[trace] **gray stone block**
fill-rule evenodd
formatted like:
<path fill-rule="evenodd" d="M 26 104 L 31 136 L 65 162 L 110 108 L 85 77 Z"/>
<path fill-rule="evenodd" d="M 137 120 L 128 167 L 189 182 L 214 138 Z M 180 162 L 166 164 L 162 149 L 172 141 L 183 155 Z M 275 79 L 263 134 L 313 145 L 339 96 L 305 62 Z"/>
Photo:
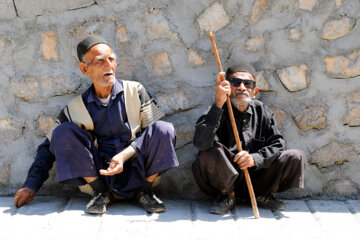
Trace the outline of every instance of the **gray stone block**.
<path fill-rule="evenodd" d="M 4 239 L 20 239 L 26 236 L 28 240 L 29 239 L 34 239 L 36 238 L 43 239 L 47 237 L 51 228 L 53 222 L 52 220 L 58 215 L 58 211 L 65 199 L 61 198 L 45 197 L 36 197 L 34 200 L 23 207 L 18 209 L 17 210 L 13 204 L 13 198 L 7 198 L 8 204 L 7 209 L 5 206 L 5 213 L 2 211 L 1 215 L 11 215 L 6 217 L 9 219 L 2 225 L 2 229 L 6 231 L 2 231 L 1 238 Z M 19 230 L 19 226 L 21 226 L 21 230 Z"/>
<path fill-rule="evenodd" d="M 73 199 L 70 200 L 61 214 L 54 219 L 50 229 L 51 233 L 59 239 L 67 239 L 70 235 L 72 239 L 98 239 L 98 235 L 100 231 L 101 227 L 102 220 L 101 215 L 92 215 L 84 213 L 86 204 L 90 201 L 90 196 L 89 198 Z"/>
<path fill-rule="evenodd" d="M 90 6 L 96 2 L 93 0 L 64 0 L 60 1 L 42 0 L 14 0 L 17 10 L 19 17 L 32 17 L 45 14 L 61 12 L 80 8 Z"/>
<path fill-rule="evenodd" d="M 286 206 L 285 210 L 280 212 L 280 221 L 282 229 L 290 236 L 290 239 L 321 239 L 325 236 L 321 229 L 321 225 L 316 220 L 310 211 L 308 207 L 305 202 L 300 200 L 292 201 L 287 200 L 283 202 L 287 205 Z M 306 229 L 306 231 L 303 230 Z"/>
<path fill-rule="evenodd" d="M 11 0 L 0 0 L 0 21 L 3 20 L 7 20 L 12 19 L 17 17 L 13 1 Z"/>
<path fill-rule="evenodd" d="M 242 233 L 241 237 L 245 239 L 274 239 L 272 240 L 281 239 L 288 239 L 287 235 L 282 229 L 280 222 L 276 220 L 274 213 L 269 210 L 258 208 L 259 212 L 260 218 L 256 219 L 254 215 L 253 210 L 250 204 L 248 205 L 237 205 L 233 211 L 236 219 L 237 232 L 241 232 Z M 277 234 L 272 236 L 268 234 L 270 232 L 276 232 Z M 259 226 L 261 226 L 261 231 L 259 231 Z"/>
<path fill-rule="evenodd" d="M 342 236 L 354 240 L 359 233 L 359 225 L 347 210 L 347 206 L 352 208 L 353 214 L 359 212 L 359 201 L 350 200 L 345 202 L 327 201 L 286 201 L 287 208 L 283 211 L 273 213 L 268 210 L 259 209 L 261 218 L 256 220 L 252 216 L 251 206 L 238 206 L 232 212 L 225 215 L 215 215 L 208 213 L 209 203 L 201 201 L 194 202 L 175 200 L 164 200 L 167 206 L 167 211 L 163 213 L 146 214 L 143 209 L 126 201 L 122 201 L 111 204 L 104 215 L 92 215 L 83 213 L 89 198 L 71 198 L 71 199 L 37 196 L 33 201 L 19 209 L 13 207 L 13 197 L 0 197 L 0 211 L 1 239 L 8 240 L 25 238 L 29 240 L 36 239 L 95 239 L 102 240 L 115 238 L 126 239 L 192 239 L 255 239 L 293 240 L 314 239 L 319 240 L 338 239 Z M 313 210 L 312 214 L 308 206 Z"/>
<path fill-rule="evenodd" d="M 122 230 L 121 235 L 122 239 L 149 239 L 147 238 L 156 239 L 189 239 L 193 232 L 191 218 L 190 205 L 188 201 L 178 201 L 162 199 L 166 206 L 167 210 L 163 213 L 146 214 L 145 210 L 135 205 L 122 202 L 113 204 L 108 208 L 108 212 L 104 214 L 102 228 L 100 232 L 101 239 L 108 239 L 114 236 L 112 231 L 120 226 Z M 169 233 L 171 233 L 171 237 L 169 237 Z"/>
<path fill-rule="evenodd" d="M 313 200 L 309 200 L 308 204 L 311 211 L 314 212 L 314 216 L 326 232 L 328 232 L 332 239 L 338 239 L 344 237 L 359 236 L 360 232 L 358 223 L 352 215 L 345 203 L 341 201 L 335 201 Z M 341 231 L 338 230 L 341 229 Z"/>
<path fill-rule="evenodd" d="M 218 215 L 209 213 L 208 210 L 210 206 L 210 203 L 202 202 L 193 203 L 194 219 L 194 233 L 199 237 L 195 239 L 220 239 L 224 238 L 229 239 L 235 239 L 237 232 L 236 223 L 233 216 L 231 211 L 224 215 Z M 219 231 L 209 231 L 209 229 L 219 229 Z"/>
<path fill-rule="evenodd" d="M 354 215 L 360 225 L 360 200 L 349 200 L 345 202 L 347 203 L 346 204 L 349 208 L 352 214 L 354 214 Z"/>

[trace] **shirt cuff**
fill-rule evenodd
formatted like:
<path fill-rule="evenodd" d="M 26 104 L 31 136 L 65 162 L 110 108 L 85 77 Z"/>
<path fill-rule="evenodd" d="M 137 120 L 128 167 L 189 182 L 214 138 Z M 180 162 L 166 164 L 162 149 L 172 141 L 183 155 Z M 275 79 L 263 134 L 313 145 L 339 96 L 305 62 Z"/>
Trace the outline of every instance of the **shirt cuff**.
<path fill-rule="evenodd" d="M 258 153 L 251 153 L 253 154 L 249 154 L 253 157 L 254 162 L 255 160 L 256 166 L 256 170 L 260 169 L 264 167 L 264 158 Z"/>
<path fill-rule="evenodd" d="M 36 192 L 38 191 L 41 186 L 41 185 L 40 183 L 40 187 L 38 181 L 36 180 L 31 179 L 27 179 L 23 185 L 22 188 L 29 188 L 35 191 Z"/>

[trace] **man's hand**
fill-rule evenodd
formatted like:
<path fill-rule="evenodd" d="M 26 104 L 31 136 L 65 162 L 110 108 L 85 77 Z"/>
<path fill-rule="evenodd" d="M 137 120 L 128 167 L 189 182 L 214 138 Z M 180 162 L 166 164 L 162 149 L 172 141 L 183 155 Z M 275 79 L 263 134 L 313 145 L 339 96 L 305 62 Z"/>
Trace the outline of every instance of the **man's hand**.
<path fill-rule="evenodd" d="M 226 101 L 228 96 L 231 94 L 231 90 L 230 83 L 226 80 L 225 79 L 225 74 L 224 72 L 220 72 L 217 76 L 216 83 L 216 88 L 215 105 L 219 108 L 221 109 Z"/>
<path fill-rule="evenodd" d="M 253 158 L 249 153 L 245 151 L 238 152 L 235 156 L 233 161 L 237 163 L 239 166 L 239 168 L 243 170 L 244 169 L 254 166 L 256 166 L 256 164 Z"/>
<path fill-rule="evenodd" d="M 100 172 L 100 174 L 109 176 L 121 173 L 123 170 L 123 166 L 126 161 L 131 158 L 136 154 L 136 150 L 130 145 L 122 151 L 117 154 L 110 160 L 110 164 L 106 170 L 101 169 L 99 172 Z"/>
<path fill-rule="evenodd" d="M 18 190 L 14 197 L 14 205 L 18 208 L 22 207 L 25 204 L 33 200 L 36 193 L 33 189 L 27 188 L 26 187 Z"/>
<path fill-rule="evenodd" d="M 120 159 L 115 159 L 116 155 L 114 158 L 112 158 L 108 167 L 105 171 L 104 169 L 99 170 L 100 174 L 104 175 L 109 176 L 121 173 L 123 170 L 123 161 Z"/>

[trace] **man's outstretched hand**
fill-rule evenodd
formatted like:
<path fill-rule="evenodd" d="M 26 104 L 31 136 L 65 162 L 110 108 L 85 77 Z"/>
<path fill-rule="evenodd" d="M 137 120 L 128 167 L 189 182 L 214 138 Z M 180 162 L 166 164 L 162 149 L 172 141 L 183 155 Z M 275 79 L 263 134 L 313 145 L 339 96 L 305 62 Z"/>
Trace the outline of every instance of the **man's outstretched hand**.
<path fill-rule="evenodd" d="M 19 208 L 20 207 L 21 207 L 25 204 L 33 200 L 36 193 L 33 189 L 27 188 L 26 187 L 18 190 L 14 197 L 14 205 Z"/>
<path fill-rule="evenodd" d="M 131 158 L 136 154 L 136 151 L 132 145 L 129 145 L 128 147 L 114 156 L 113 156 L 107 169 L 106 170 L 104 169 L 99 170 L 100 174 L 102 175 L 111 176 L 123 172 L 123 166 L 126 161 Z"/>
<path fill-rule="evenodd" d="M 111 159 L 110 163 L 107 169 L 105 170 L 103 169 L 99 170 L 100 174 L 103 175 L 110 176 L 121 173 L 123 170 L 123 162 L 122 160 L 118 160 L 113 158 L 114 159 Z"/>

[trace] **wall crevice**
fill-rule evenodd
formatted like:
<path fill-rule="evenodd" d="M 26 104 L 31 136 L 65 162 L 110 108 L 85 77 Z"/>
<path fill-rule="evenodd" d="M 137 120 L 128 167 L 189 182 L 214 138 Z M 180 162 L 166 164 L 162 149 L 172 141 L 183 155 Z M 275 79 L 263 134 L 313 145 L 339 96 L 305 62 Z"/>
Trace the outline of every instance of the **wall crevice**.
<path fill-rule="evenodd" d="M 15 11 L 17 17 L 19 17 L 19 16 L 15 2 L 15 0 L 13 0 L 13 3 Z"/>

